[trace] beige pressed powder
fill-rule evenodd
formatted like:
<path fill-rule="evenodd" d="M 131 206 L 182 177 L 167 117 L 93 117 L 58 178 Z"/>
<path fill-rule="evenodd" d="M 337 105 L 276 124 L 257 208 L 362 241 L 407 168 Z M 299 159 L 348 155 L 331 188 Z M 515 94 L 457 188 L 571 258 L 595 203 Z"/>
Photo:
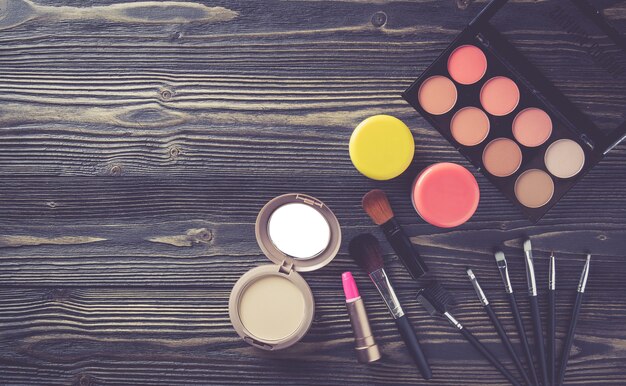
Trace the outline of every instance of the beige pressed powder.
<path fill-rule="evenodd" d="M 264 277 L 255 281 L 244 290 L 239 301 L 239 315 L 244 326 L 251 334 L 266 340 L 278 340 L 283 339 L 294 333 L 303 321 L 305 313 L 305 302 L 301 290 L 287 279 L 278 275 Z"/>

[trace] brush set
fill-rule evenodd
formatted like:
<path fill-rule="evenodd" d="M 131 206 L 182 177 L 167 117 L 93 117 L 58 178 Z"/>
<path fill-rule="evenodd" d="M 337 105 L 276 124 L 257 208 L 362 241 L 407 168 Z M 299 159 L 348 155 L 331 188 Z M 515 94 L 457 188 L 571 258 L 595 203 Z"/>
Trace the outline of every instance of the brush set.
<path fill-rule="evenodd" d="M 456 302 L 455 297 L 440 283 L 430 275 L 423 275 L 429 270 L 425 269 L 419 277 L 426 281 L 417 292 L 416 300 L 430 315 L 443 318 L 467 340 L 483 358 L 490 362 L 512 385 L 536 385 L 553 386 L 562 385 L 588 276 L 591 255 L 588 254 L 580 279 L 569 328 L 561 356 L 561 367 L 557 368 L 555 327 L 556 323 L 556 294 L 555 289 L 556 269 L 554 253 L 549 257 L 547 342 L 544 347 L 544 336 L 538 301 L 538 295 L 531 241 L 527 240 L 523 242 L 528 290 L 528 299 L 530 306 L 534 340 L 533 344 L 534 355 L 528 340 L 510 280 L 508 264 L 504 253 L 500 251 L 495 252 L 495 260 L 502 279 L 521 346 L 526 368 L 491 305 L 472 268 L 466 268 L 466 273 L 477 295 L 480 304 L 489 318 L 494 329 L 519 374 L 519 379 L 500 361 L 496 355 L 453 315 L 452 309 Z M 372 280 L 396 322 L 406 346 L 424 379 L 430 379 L 432 374 L 425 355 L 413 330 L 398 300 L 385 270 L 379 244 L 375 236 L 368 234 L 361 234 L 352 239 L 349 247 L 350 255 Z M 385 194 L 381 191 L 371 191 L 363 201 L 364 209 L 376 224 L 381 225 L 393 220 L 393 214 Z M 424 268 L 423 261 L 416 252 L 408 252 L 404 249 L 399 249 L 406 255 L 401 260 L 409 272 L 413 262 L 418 259 Z M 394 234 L 398 237 L 406 237 L 397 221 L 394 225 Z M 389 241 L 397 253 L 395 242 Z M 407 257 L 413 258 L 407 264 Z M 534 361 L 538 365 L 536 370 Z"/>

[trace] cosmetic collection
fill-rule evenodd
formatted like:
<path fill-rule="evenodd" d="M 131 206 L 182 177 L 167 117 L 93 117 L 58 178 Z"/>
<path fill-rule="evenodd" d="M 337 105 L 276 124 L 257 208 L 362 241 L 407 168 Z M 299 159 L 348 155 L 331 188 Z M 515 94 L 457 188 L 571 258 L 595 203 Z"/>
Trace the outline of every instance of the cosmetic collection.
<path fill-rule="evenodd" d="M 537 222 L 566 192 L 610 150 L 626 136 L 626 124 L 607 134 L 563 94 L 490 23 L 507 0 L 493 0 L 402 95 L 422 116 L 533 222 Z M 580 278 L 572 314 L 568 316 L 570 324 L 561 353 L 556 352 L 556 257 L 551 253 L 549 260 L 549 277 L 543 282 L 536 277 L 532 245 L 529 239 L 523 240 L 523 263 L 525 267 L 532 333 L 527 335 L 509 275 L 509 263 L 502 250 L 494 253 L 496 267 L 500 274 L 519 342 L 518 348 L 511 342 L 511 331 L 506 331 L 479 281 L 480 273 L 467 266 L 465 272 L 499 340 L 513 364 L 510 369 L 453 314 L 456 299 L 433 275 L 396 218 L 385 192 L 376 188 L 364 195 L 361 203 L 364 211 L 381 230 L 389 244 L 418 288 L 415 299 L 427 312 L 448 322 L 472 347 L 513 385 L 562 385 L 589 274 L 591 254 L 587 254 Z M 299 342 L 308 331 L 314 318 L 315 303 L 312 291 L 300 273 L 317 270 L 330 263 L 340 250 L 342 237 L 340 224 L 332 211 L 321 201 L 305 194 L 293 193 L 273 198 L 259 212 L 255 227 L 256 239 L 263 253 L 272 263 L 251 269 L 236 282 L 229 300 L 229 315 L 236 332 L 247 344 L 269 351 L 285 349 Z M 443 162 L 430 165 L 416 175 L 408 196 L 418 217 L 437 228 L 460 227 L 473 216 L 480 202 L 480 190 L 474 174 L 458 163 Z M 400 119 L 387 115 L 376 115 L 363 120 L 353 131 L 348 148 L 352 164 L 363 176 L 380 181 L 391 180 L 407 171 L 415 156 L 415 144 L 411 130 Z M 378 239 L 371 234 L 365 233 L 350 239 L 347 250 L 351 258 L 369 277 L 396 324 L 399 337 L 423 379 L 430 379 L 434 376 L 419 337 L 404 311 L 385 268 Z M 365 304 L 375 299 L 362 299 L 352 272 L 343 272 L 341 279 L 358 363 L 373 363 L 384 356 L 369 322 Z M 557 20 L 572 12 L 570 5 L 583 14 L 592 13 L 576 0 L 564 0 L 552 12 Z M 547 290 L 548 307 L 545 330 L 537 297 L 542 290 Z M 615 37 L 594 15 L 593 20 L 606 35 L 607 46 Z"/>

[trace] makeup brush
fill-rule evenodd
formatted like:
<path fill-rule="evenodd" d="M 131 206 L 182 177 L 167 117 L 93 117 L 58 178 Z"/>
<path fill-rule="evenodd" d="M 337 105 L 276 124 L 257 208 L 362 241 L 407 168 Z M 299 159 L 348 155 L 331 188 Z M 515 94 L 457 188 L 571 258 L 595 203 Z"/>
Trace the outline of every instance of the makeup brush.
<path fill-rule="evenodd" d="M 535 342 L 535 348 L 537 355 L 537 360 L 539 365 L 540 375 L 544 386 L 549 385 L 548 379 L 547 364 L 543 338 L 543 332 L 537 296 L 537 292 L 531 243 L 528 239 L 523 244 L 525 256 L 526 269 L 531 315 L 533 322 Z"/>
<path fill-rule="evenodd" d="M 547 335 L 547 347 L 549 379 L 551 385 L 556 385 L 556 337 L 555 339 L 556 331 L 556 311 L 555 272 L 555 258 L 554 253 L 551 253 L 550 258 L 549 270 L 548 301 L 548 312 Z"/>
<path fill-rule="evenodd" d="M 395 320 L 400 333 L 407 347 L 423 378 L 428 379 L 432 379 L 432 372 L 424 354 L 420 346 L 415 332 L 403 310 L 399 301 L 384 269 L 384 265 L 378 241 L 372 234 L 361 234 L 352 239 L 349 245 L 349 252 L 352 257 L 361 268 L 366 271 L 385 302 L 392 316 Z"/>
<path fill-rule="evenodd" d="M 417 300 L 426 310 L 430 315 L 442 317 L 447 320 L 454 327 L 460 332 L 479 353 L 492 363 L 500 373 L 506 377 L 514 386 L 522 386 L 515 378 L 498 360 L 494 354 L 490 351 L 466 328 L 448 311 L 447 306 L 451 300 L 451 296 L 447 290 L 438 283 L 435 283 L 427 287 L 419 290 L 417 296 Z"/>
<path fill-rule="evenodd" d="M 472 270 L 469 267 L 466 271 L 471 282 L 485 311 L 489 317 L 501 340 L 525 382 L 530 385 L 531 383 L 521 362 L 514 349 L 512 344 L 505 331 L 502 325 L 489 302 Z"/>
<path fill-rule="evenodd" d="M 539 385 L 533 362 L 533 357 L 532 355 L 523 323 L 517 304 L 509 276 L 507 262 L 504 253 L 501 251 L 495 251 L 495 258 L 508 298 L 511 310 L 517 329 L 520 341 L 523 349 L 533 385 Z"/>
<path fill-rule="evenodd" d="M 563 347 L 560 372 L 558 379 L 558 384 L 559 386 L 563 384 L 567 364 L 572 344 L 574 339 L 577 322 L 581 306 L 589 272 L 591 255 L 587 253 L 587 258 L 580 278 L 575 301 L 572 313 L 571 320 L 567 336 Z"/>
<path fill-rule="evenodd" d="M 388 241 L 414 280 L 424 275 L 428 270 L 427 266 L 415 250 L 411 242 L 395 218 L 391 207 L 385 192 L 376 188 L 365 194 L 362 200 L 362 206 L 374 223 L 380 226 Z"/>

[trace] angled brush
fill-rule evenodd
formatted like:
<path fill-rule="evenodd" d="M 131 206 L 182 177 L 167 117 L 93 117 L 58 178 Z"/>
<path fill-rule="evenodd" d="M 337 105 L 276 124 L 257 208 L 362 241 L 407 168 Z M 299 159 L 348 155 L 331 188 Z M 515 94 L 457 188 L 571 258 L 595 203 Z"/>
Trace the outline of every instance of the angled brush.
<path fill-rule="evenodd" d="M 380 226 L 388 241 L 414 280 L 424 275 L 428 270 L 427 266 L 419 255 L 415 250 L 411 242 L 394 216 L 392 208 L 384 191 L 376 189 L 365 194 L 362 200 L 362 206 L 374 223 Z"/>
<path fill-rule="evenodd" d="M 500 363 L 495 355 L 490 351 L 466 328 L 448 311 L 447 306 L 451 303 L 452 297 L 446 289 L 438 283 L 434 283 L 427 287 L 420 290 L 417 295 L 417 300 L 432 316 L 439 316 L 444 318 L 463 335 L 478 352 L 495 366 L 498 371 L 503 375 L 515 386 L 522 386 L 509 371 Z"/>
<path fill-rule="evenodd" d="M 379 244 L 377 239 L 372 234 L 361 234 L 352 239 L 349 245 L 349 252 L 351 256 L 355 261 L 369 276 L 381 295 L 395 321 L 406 346 L 424 379 L 428 379 L 432 378 L 432 372 L 420 345 L 414 330 L 403 310 L 399 301 L 385 271 Z"/>

